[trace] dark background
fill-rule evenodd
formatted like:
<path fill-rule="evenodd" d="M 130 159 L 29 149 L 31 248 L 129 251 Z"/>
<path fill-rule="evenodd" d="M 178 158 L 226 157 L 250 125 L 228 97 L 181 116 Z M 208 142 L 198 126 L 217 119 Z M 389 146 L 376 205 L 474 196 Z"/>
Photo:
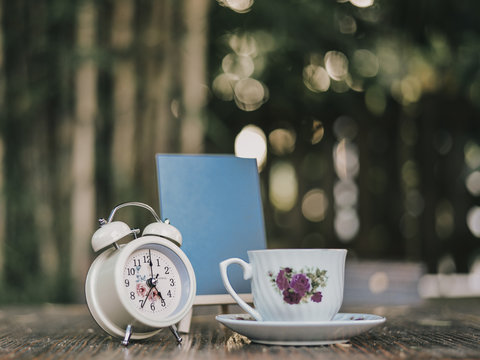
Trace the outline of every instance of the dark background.
<path fill-rule="evenodd" d="M 268 247 L 340 247 L 349 249 L 349 258 L 422 262 L 430 273 L 470 272 L 475 261 L 480 261 L 480 4 L 475 1 L 374 1 L 357 2 L 321 0 L 256 1 L 0 1 L 0 302 L 82 302 L 83 279 L 92 258 L 90 239 L 99 219 L 122 201 L 143 201 L 157 208 L 154 153 L 236 153 L 242 157 L 246 150 L 259 154 L 266 149 L 264 160 L 259 160 Z M 242 130 L 260 140 L 260 152 L 248 141 L 234 146 Z M 123 216 L 137 226 L 148 221 L 144 215 L 126 211 Z"/>

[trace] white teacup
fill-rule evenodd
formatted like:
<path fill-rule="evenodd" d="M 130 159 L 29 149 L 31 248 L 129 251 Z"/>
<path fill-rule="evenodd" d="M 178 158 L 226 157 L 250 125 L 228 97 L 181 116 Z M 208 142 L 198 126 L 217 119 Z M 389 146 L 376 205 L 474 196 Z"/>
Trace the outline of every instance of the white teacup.
<path fill-rule="evenodd" d="M 237 258 L 230 258 L 220 263 L 220 271 L 223 282 L 226 289 L 240 306 L 254 318 L 259 321 L 329 321 L 336 315 L 342 304 L 343 299 L 345 259 L 347 250 L 343 249 L 273 249 L 248 251 L 249 263 Z M 232 264 L 237 264 L 242 267 L 245 280 L 251 279 L 251 285 L 255 309 L 250 306 L 238 296 L 228 280 L 227 267 Z"/>

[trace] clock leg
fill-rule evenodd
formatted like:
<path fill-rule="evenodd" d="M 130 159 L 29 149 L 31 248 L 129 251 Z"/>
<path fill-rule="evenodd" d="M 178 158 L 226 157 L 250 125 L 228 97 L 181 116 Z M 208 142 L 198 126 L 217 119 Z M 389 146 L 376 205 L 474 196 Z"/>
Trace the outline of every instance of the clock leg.
<path fill-rule="evenodd" d="M 179 335 L 177 329 L 175 325 L 173 325 L 169 327 L 170 330 L 175 337 L 178 343 L 180 344 L 182 342 L 182 338 Z"/>
<path fill-rule="evenodd" d="M 129 324 L 126 329 L 125 334 L 125 336 L 121 343 L 122 345 L 127 346 L 129 343 L 130 338 L 132 334 L 132 326 Z"/>

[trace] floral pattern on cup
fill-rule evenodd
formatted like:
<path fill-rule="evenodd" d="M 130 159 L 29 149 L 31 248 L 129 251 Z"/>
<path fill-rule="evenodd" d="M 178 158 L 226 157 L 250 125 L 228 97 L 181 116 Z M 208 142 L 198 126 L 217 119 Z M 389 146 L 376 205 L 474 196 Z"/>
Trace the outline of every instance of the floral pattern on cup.
<path fill-rule="evenodd" d="M 275 289 L 282 295 L 284 302 L 292 305 L 296 304 L 312 302 L 319 303 L 322 301 L 324 295 L 318 288 L 325 288 L 328 280 L 327 271 L 316 268 L 307 268 L 296 271 L 289 267 L 285 267 L 276 272 L 269 271 L 268 275 Z"/>

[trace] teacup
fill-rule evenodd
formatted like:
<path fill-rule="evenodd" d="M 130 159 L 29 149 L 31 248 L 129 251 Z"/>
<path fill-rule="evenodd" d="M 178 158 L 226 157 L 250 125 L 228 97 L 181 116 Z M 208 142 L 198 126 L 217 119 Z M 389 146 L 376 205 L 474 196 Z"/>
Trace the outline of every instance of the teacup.
<path fill-rule="evenodd" d="M 254 318 L 258 321 L 300 321 L 304 322 L 321 321 L 329 321 L 336 315 L 342 304 L 343 298 L 345 259 L 347 250 L 343 249 L 273 249 L 269 250 L 258 250 L 248 251 L 249 263 L 237 258 L 231 258 L 220 262 L 220 272 L 225 288 L 240 306 Z M 230 264 L 239 264 L 242 268 L 245 281 L 251 279 L 251 285 L 255 310 L 240 298 L 231 285 L 228 278 L 227 269 Z"/>

